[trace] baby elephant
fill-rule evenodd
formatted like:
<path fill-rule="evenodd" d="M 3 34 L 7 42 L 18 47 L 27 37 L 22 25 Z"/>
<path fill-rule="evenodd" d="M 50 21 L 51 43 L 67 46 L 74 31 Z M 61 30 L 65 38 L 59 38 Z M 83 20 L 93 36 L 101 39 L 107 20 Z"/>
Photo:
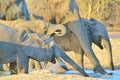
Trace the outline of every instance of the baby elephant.
<path fill-rule="evenodd" d="M 44 62 L 53 61 L 53 59 L 58 57 L 61 58 L 72 66 L 84 76 L 88 76 L 88 74 L 82 69 L 70 58 L 65 54 L 63 50 L 60 49 L 57 45 L 50 37 L 36 33 L 33 32 L 27 29 L 28 30 L 21 28 L 14 28 L 8 27 L 4 25 L 0 25 L 0 64 L 15 62 L 17 63 L 17 66 L 18 74 L 21 73 L 28 73 L 28 68 L 29 58 L 31 58 L 41 62 L 44 61 Z"/>

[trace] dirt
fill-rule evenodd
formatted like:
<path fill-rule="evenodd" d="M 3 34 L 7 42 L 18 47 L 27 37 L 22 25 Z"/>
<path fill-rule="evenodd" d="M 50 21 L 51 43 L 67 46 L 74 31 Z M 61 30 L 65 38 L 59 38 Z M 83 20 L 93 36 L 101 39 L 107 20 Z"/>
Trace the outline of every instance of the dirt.
<path fill-rule="evenodd" d="M 91 77 L 82 77 L 81 75 L 75 74 L 56 74 L 61 71 L 62 73 L 62 71 L 64 72 L 63 70 L 59 68 L 57 71 L 57 73 L 51 73 L 48 71 L 44 70 L 40 72 L 38 71 L 34 71 L 28 74 L 15 75 L 9 76 L 11 75 L 7 76 L 4 76 L 0 77 L 0 80 L 103 80 L 103 79 Z M 116 38 L 118 39 L 110 39 L 112 47 L 113 54 L 113 58 L 115 67 L 115 70 L 119 70 L 120 68 L 120 57 L 119 53 L 120 55 L 120 49 L 119 51 L 120 47 L 120 38 Z M 93 47 L 95 54 L 99 60 L 101 65 L 105 68 L 108 68 L 107 55 L 106 50 L 100 50 L 97 46 L 93 45 Z M 85 67 L 85 69 L 93 69 L 93 67 L 88 59 L 85 57 L 85 63 L 84 61 Z M 75 56 L 73 52 L 67 52 L 68 55 L 73 59 L 75 60 L 73 61 L 76 61 Z M 70 68 L 74 69 L 71 67 L 67 64 L 69 68 Z M 113 34 L 115 33 L 111 33 L 109 34 Z"/>

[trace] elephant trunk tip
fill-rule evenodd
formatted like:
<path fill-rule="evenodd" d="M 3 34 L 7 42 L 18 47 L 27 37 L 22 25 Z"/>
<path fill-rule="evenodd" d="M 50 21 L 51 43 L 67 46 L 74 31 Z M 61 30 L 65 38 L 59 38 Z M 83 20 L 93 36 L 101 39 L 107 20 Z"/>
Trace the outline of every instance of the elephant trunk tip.
<path fill-rule="evenodd" d="M 64 25 L 60 24 L 54 24 L 56 25 L 52 25 L 52 27 L 49 27 L 47 34 L 49 35 L 50 34 L 51 36 L 51 33 L 53 37 L 53 35 L 60 36 L 64 36 L 66 32 L 66 29 Z"/>

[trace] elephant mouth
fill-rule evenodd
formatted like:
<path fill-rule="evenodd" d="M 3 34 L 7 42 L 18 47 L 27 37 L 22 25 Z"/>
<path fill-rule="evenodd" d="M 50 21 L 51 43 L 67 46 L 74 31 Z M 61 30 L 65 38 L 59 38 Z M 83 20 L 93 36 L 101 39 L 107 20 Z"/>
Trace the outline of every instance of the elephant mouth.
<path fill-rule="evenodd" d="M 100 44 L 98 44 L 99 48 L 102 49 L 103 49 L 103 46 Z"/>

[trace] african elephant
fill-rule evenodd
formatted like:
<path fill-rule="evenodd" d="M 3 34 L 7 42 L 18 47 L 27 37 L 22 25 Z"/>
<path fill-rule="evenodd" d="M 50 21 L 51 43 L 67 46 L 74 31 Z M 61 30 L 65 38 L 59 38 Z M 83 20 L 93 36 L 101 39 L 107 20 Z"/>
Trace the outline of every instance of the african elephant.
<path fill-rule="evenodd" d="M 42 20 L 31 21 L 27 21 L 19 19 L 18 20 L 10 21 L 8 21 L 0 20 L 0 23 L 6 25 L 10 27 L 14 27 L 17 28 L 15 27 L 20 28 L 29 29 L 33 31 L 37 32 L 41 34 L 45 34 L 51 36 L 51 37 L 55 34 L 57 36 L 62 36 L 66 33 L 66 29 L 64 25 L 60 24 L 53 24 L 46 22 Z M 11 63 L 13 66 L 10 66 L 13 68 L 12 73 L 12 74 L 16 73 L 16 69 L 12 67 L 15 66 L 12 64 L 16 64 L 15 63 Z M 5 71 L 6 69 L 8 70 L 10 69 L 7 69 L 7 67 L 5 67 L 6 65 L 5 63 L 5 66 L 3 67 Z M 40 64 L 38 62 L 34 61 L 35 63 Z M 64 69 L 69 70 L 67 68 Z"/>
<path fill-rule="evenodd" d="M 21 19 L 30 20 L 29 14 L 27 8 L 25 0 L 0 0 L 0 19 L 5 20 L 12 20 Z"/>
<path fill-rule="evenodd" d="M 72 66 L 84 76 L 88 76 L 88 74 L 82 69 L 70 58 L 65 54 L 63 50 L 60 49 L 57 45 L 50 37 L 36 33 L 35 33 L 32 31 L 28 29 L 27 30 L 23 28 L 12 28 L 4 25 L 0 25 L 0 56 L 1 54 L 0 59 L 0 64 L 14 62 L 18 63 L 17 64 L 18 73 L 20 74 L 21 73 L 28 73 L 28 66 L 29 58 L 32 58 L 41 62 L 43 61 L 46 62 L 50 61 L 56 57 L 60 57 L 61 58 L 71 65 Z"/>
<path fill-rule="evenodd" d="M 104 25 L 95 19 L 93 18 L 89 20 L 85 19 L 82 19 L 87 30 L 88 36 L 89 36 L 89 40 L 90 40 L 92 46 L 92 42 L 96 45 L 101 49 L 105 48 L 107 51 L 108 58 L 109 60 L 108 59 L 109 66 L 111 70 L 114 70 L 113 60 L 112 55 L 112 49 L 108 34 L 108 33 Z M 83 61 L 81 64 L 83 65 Z"/>
<path fill-rule="evenodd" d="M 53 23 L 58 24 L 64 24 L 69 31 L 74 34 L 77 39 L 78 42 L 77 45 L 78 43 L 80 48 L 84 50 L 85 54 L 89 59 L 98 72 L 100 72 L 102 74 L 110 74 L 106 72 L 105 72 L 103 68 L 101 66 L 97 58 L 94 54 L 93 50 L 92 50 L 90 42 L 87 34 L 87 30 L 85 28 L 82 20 L 79 13 L 79 9 L 77 5 L 75 0 L 50 0 L 44 1 L 46 0 L 41 0 L 39 4 L 40 4 L 38 12 L 40 13 L 37 15 L 43 18 L 43 20 Z M 66 46 L 69 45 L 69 42 L 67 42 L 63 45 L 67 45 L 65 46 L 70 47 L 72 46 Z M 58 36 L 56 39 L 57 43 L 57 44 L 61 42 L 61 45 L 63 41 L 58 42 L 60 41 L 57 40 Z M 68 35 L 68 39 L 70 40 L 71 38 L 70 39 Z M 61 37 L 60 37 L 60 38 L 65 39 Z M 69 35 L 71 36 L 72 35 L 68 34 Z M 77 42 L 72 42 L 75 43 Z M 65 37 L 64 35 L 63 37 Z"/>
<path fill-rule="evenodd" d="M 51 36 L 55 33 L 56 36 L 62 36 L 66 33 L 66 29 L 64 25 L 60 24 L 53 24 L 49 22 L 41 20 L 27 21 L 21 19 L 17 19 L 19 20 L 9 21 L 0 20 L 0 24 L 2 24 L 6 25 L 10 27 L 19 27 L 17 28 L 21 27 L 26 29 L 30 29 L 35 32 L 42 34 L 47 34 L 45 35 Z"/>
<path fill-rule="evenodd" d="M 110 68 L 113 70 L 114 70 L 112 55 L 112 51 L 110 42 L 107 31 L 104 25 L 99 22 L 95 19 L 92 18 L 91 20 L 83 19 L 82 17 L 82 20 L 85 26 L 86 31 L 87 29 L 87 33 L 91 46 L 92 44 L 92 42 L 97 45 L 100 49 L 103 49 L 105 47 L 107 49 L 108 55 L 109 60 L 108 60 Z M 67 51 L 72 50 L 76 52 L 76 53 L 80 53 L 84 54 L 84 52 L 81 48 L 78 43 L 80 42 L 78 40 L 74 33 L 71 32 L 71 30 L 67 29 L 66 35 L 63 37 L 58 38 L 60 37 L 54 37 L 54 39 L 58 44 L 60 47 Z M 83 65 L 83 54 L 82 56 L 81 54 L 82 58 L 81 60 L 78 59 L 80 59 L 78 55 L 76 55 L 77 59 L 81 62 L 78 63 L 83 67 L 84 67 Z M 70 44 L 68 45 L 62 45 L 66 43 L 66 44 Z M 76 44 L 75 46 L 73 45 Z M 72 47 L 69 47 L 70 46 Z"/>

